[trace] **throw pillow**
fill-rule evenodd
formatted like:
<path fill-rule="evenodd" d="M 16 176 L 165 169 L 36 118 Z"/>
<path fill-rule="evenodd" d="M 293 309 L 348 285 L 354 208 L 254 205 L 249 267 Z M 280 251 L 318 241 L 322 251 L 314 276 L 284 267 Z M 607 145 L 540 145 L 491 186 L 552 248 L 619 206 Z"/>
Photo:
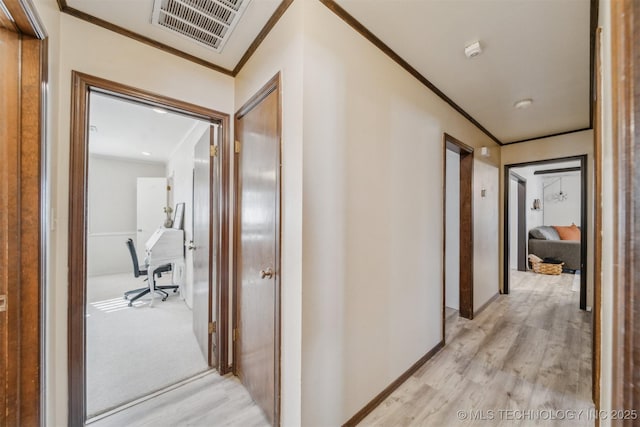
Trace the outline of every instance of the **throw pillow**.
<path fill-rule="evenodd" d="M 567 240 L 578 241 L 581 239 L 580 230 L 574 223 L 570 226 L 553 226 L 559 234 L 561 240 Z"/>

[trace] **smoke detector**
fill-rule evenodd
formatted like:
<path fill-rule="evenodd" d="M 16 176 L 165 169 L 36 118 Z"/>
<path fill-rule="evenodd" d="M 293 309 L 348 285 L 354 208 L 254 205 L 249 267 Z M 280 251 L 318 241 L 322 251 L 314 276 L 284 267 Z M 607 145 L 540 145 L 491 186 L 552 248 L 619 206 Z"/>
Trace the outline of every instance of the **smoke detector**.
<path fill-rule="evenodd" d="M 481 54 L 482 53 L 482 49 L 479 41 L 476 41 L 472 43 L 465 47 L 465 56 L 470 59 L 475 57 Z"/>

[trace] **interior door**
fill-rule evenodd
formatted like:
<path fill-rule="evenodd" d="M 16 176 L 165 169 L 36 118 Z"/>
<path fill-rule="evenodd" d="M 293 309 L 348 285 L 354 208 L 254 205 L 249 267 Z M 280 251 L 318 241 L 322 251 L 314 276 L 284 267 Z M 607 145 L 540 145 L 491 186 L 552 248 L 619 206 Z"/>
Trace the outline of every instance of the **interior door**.
<path fill-rule="evenodd" d="M 208 362 L 210 366 L 217 366 L 218 357 L 214 337 L 209 331 L 208 325 L 215 318 L 216 294 L 212 289 L 216 273 L 215 264 L 217 245 L 212 244 L 215 238 L 216 227 L 211 228 L 211 224 L 217 224 L 215 217 L 217 197 L 214 197 L 218 186 L 213 183 L 213 167 L 210 155 L 211 151 L 213 128 L 203 134 L 194 149 L 193 210 L 193 241 L 190 246 L 193 250 L 193 283 L 192 328 L 204 357 Z"/>
<path fill-rule="evenodd" d="M 137 237 L 136 248 L 141 266 L 145 256 L 144 248 L 147 241 L 156 230 L 163 225 L 166 218 L 164 210 L 167 204 L 167 182 L 166 178 L 160 177 L 139 177 L 137 180 L 137 208 L 136 212 L 137 224 Z"/>
<path fill-rule="evenodd" d="M 19 355 L 15 348 L 19 339 L 16 307 L 12 304 L 17 301 L 9 292 L 19 285 L 19 267 L 13 250 L 20 249 L 14 246 L 19 239 L 18 230 L 11 227 L 12 223 L 18 223 L 19 218 L 14 208 L 16 194 L 18 194 L 18 176 L 15 166 L 18 162 L 17 155 L 19 144 L 19 77 L 20 39 L 18 34 L 4 29 L 0 25 L 0 72 L 2 76 L 0 80 L 0 139 L 0 157 L 5 165 L 0 170 L 0 201 L 2 208 L 0 212 L 0 239 L 3 243 L 0 248 L 0 287 L 0 425 L 8 425 L 16 420 L 15 406 L 18 402 L 15 390 L 18 378 L 16 367 Z"/>
<path fill-rule="evenodd" d="M 257 404 L 262 408 L 272 425 L 279 424 L 279 240 L 280 213 L 279 208 L 280 165 L 279 92 L 275 78 L 248 108 L 242 108 L 236 118 L 236 130 L 239 143 L 237 209 L 239 220 L 236 242 L 237 247 L 236 282 L 237 326 L 235 348 L 235 371 Z"/>

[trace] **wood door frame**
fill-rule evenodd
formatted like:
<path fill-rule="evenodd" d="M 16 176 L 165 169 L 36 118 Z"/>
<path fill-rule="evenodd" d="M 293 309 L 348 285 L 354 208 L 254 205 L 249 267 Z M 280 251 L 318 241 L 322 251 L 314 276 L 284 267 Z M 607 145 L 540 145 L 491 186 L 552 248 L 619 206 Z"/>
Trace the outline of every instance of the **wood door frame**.
<path fill-rule="evenodd" d="M 510 174 L 510 180 L 516 181 L 518 185 L 518 206 L 517 210 L 518 218 L 518 240 L 517 259 L 518 271 L 526 271 L 527 260 L 526 259 L 526 212 L 526 189 L 527 183 L 526 179 L 515 172 L 511 171 Z M 522 193 L 524 193 L 524 197 L 522 197 Z"/>
<path fill-rule="evenodd" d="M 460 259 L 459 266 L 459 290 L 460 294 L 459 305 L 460 316 L 469 319 L 473 319 L 474 315 L 473 299 L 474 295 L 473 277 L 474 273 L 474 262 L 473 251 L 474 247 L 473 224 L 473 173 L 474 149 L 444 132 L 443 139 L 443 258 L 442 307 L 442 339 L 445 339 L 445 320 L 446 265 L 446 162 L 446 152 L 450 150 L 460 155 L 460 192 L 459 196 L 460 206 L 460 216 L 459 225 L 460 229 L 459 242 Z"/>
<path fill-rule="evenodd" d="M 512 168 L 546 164 L 577 160 L 580 161 L 581 175 L 581 212 L 580 216 L 581 238 L 581 263 L 580 306 L 581 310 L 586 310 L 588 264 L 587 247 L 589 229 L 587 221 L 588 203 L 588 194 L 587 181 L 588 177 L 587 162 L 587 154 L 574 156 L 547 159 L 518 163 L 504 165 L 503 188 L 503 228 L 503 294 L 509 294 L 509 285 L 510 267 L 508 264 L 508 257 L 510 249 L 509 239 L 510 231 L 509 210 L 510 196 L 509 186 L 505 184 L 510 181 L 510 174 Z"/>
<path fill-rule="evenodd" d="M 611 49 L 613 156 L 612 162 L 614 199 L 612 208 L 613 224 L 613 310 L 613 338 L 612 395 L 611 408 L 617 410 L 638 408 L 640 404 L 640 301 L 640 288 L 637 281 L 640 276 L 640 252 L 638 248 L 640 225 L 640 171 L 636 161 L 640 156 L 640 73 L 640 56 L 638 52 L 640 41 L 640 4 L 636 1 L 611 1 Z M 635 421 L 628 419 L 614 424 L 627 426 L 636 425 Z"/>
<path fill-rule="evenodd" d="M 274 384 L 275 388 L 274 395 L 275 399 L 274 408 L 274 425 L 280 425 L 281 350 L 281 242 L 281 202 L 282 182 L 281 178 L 282 170 L 282 109 L 281 74 L 279 72 L 273 77 L 237 111 L 234 117 L 234 130 L 237 142 L 238 121 L 274 91 L 278 91 L 278 135 L 281 142 L 277 154 L 277 161 L 279 165 L 276 176 L 277 199 L 276 206 L 276 258 L 274 279 L 275 294 L 275 308 L 276 318 L 274 326 L 275 342 L 275 351 Z M 233 316 L 232 327 L 235 332 L 238 326 L 240 313 L 237 296 L 240 284 L 239 261 L 241 257 L 240 246 L 240 228 L 239 213 L 242 209 L 240 197 L 242 186 L 240 171 L 241 167 L 240 154 L 236 149 L 235 153 L 234 174 L 234 225 L 233 229 L 234 239 L 234 251 L 232 271 L 233 279 Z M 233 365 L 232 370 L 234 375 L 238 376 L 238 359 L 237 342 L 234 338 L 232 346 L 233 350 Z"/>
<path fill-rule="evenodd" d="M 45 213 L 48 198 L 46 183 L 48 175 L 45 144 L 47 99 L 48 63 L 47 35 L 33 5 L 28 0 L 4 0 L 5 10 L 0 9 L 0 27 L 17 35 L 19 54 L 15 63 L 18 81 L 15 103 L 8 104 L 18 118 L 13 136 L 0 142 L 6 155 L 1 176 L 3 183 L 0 189 L 0 203 L 3 214 L 0 223 L 0 240 L 4 243 L 0 255 L 1 264 L 6 266 L 0 277 L 7 290 L 7 310 L 0 314 L 6 315 L 7 335 L 0 338 L 6 340 L 6 364 L 0 373 L 5 379 L 0 395 L 3 400 L 0 425 L 38 425 L 44 423 L 45 381 L 45 348 L 44 344 L 47 247 L 48 225 Z"/>
<path fill-rule="evenodd" d="M 227 355 L 228 323 L 228 277 L 229 254 L 224 245 L 228 242 L 228 178 L 230 149 L 229 134 L 230 116 L 227 114 L 76 71 L 72 71 L 71 140 L 70 154 L 69 209 L 69 231 L 68 266 L 69 272 L 68 311 L 68 425 L 80 426 L 86 423 L 86 361 L 85 357 L 86 337 L 85 311 L 86 305 L 87 176 L 88 162 L 89 96 L 91 91 L 105 93 L 125 99 L 134 100 L 140 103 L 159 107 L 213 123 L 220 123 L 223 128 L 219 151 L 221 180 L 220 185 L 220 234 L 219 245 L 221 249 L 219 258 L 216 268 L 218 272 L 217 292 L 219 296 L 218 300 L 217 321 L 219 326 L 217 335 L 219 352 L 218 369 L 221 375 L 228 371 Z M 210 227 L 211 234 L 214 227 Z"/>

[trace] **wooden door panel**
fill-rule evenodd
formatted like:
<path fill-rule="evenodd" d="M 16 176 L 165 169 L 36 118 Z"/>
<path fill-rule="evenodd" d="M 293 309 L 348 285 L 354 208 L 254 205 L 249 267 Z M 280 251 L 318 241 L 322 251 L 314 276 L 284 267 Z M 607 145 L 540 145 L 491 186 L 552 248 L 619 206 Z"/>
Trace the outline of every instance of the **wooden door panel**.
<path fill-rule="evenodd" d="M 279 318 L 278 308 L 279 265 L 277 248 L 279 235 L 279 158 L 280 154 L 279 119 L 279 92 L 275 89 L 236 122 L 238 138 L 241 144 L 239 166 L 240 170 L 239 211 L 239 257 L 237 266 L 239 276 L 237 301 L 238 307 L 237 374 L 254 399 L 263 410 L 272 424 L 278 424 L 278 377 L 279 369 L 278 336 Z"/>
<path fill-rule="evenodd" d="M 19 224 L 18 209 L 15 198 L 19 191 L 18 171 L 19 147 L 19 35 L 0 28 L 0 76 L 0 123 L 0 155 L 3 165 L 0 169 L 0 239 L 3 243 L 0 248 L 1 259 L 0 278 L 0 295 L 4 295 L 7 311 L 0 311 L 0 425 L 9 425 L 17 419 L 16 413 L 18 370 L 16 366 L 18 355 L 16 338 L 15 334 L 9 335 L 9 331 L 17 331 L 19 325 L 14 304 L 16 300 L 12 292 L 17 291 L 15 284 L 19 283 L 20 277 L 19 266 L 12 251 L 19 250 L 19 228 L 12 226 Z M 14 284 L 13 288 L 8 284 Z"/>
<path fill-rule="evenodd" d="M 212 337 L 208 330 L 208 325 L 212 318 L 212 308 L 215 297 L 215 293 L 211 291 L 215 269 L 211 269 L 210 225 L 216 222 L 211 222 L 210 191 L 211 178 L 210 173 L 210 131 L 203 135 L 194 148 L 193 216 L 193 245 L 194 249 L 193 258 L 193 330 L 203 355 L 210 365 L 217 365 L 217 352 L 209 351 L 212 347 Z"/>

